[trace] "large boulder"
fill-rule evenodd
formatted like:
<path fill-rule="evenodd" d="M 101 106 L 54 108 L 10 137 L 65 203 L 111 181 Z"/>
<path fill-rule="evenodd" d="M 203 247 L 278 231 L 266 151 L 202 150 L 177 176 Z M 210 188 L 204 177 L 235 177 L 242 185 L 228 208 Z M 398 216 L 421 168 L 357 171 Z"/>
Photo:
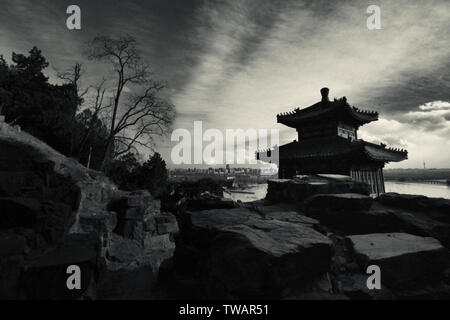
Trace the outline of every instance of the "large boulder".
<path fill-rule="evenodd" d="M 378 201 L 384 204 L 389 206 L 394 207 L 401 209 L 411 210 L 417 212 L 423 212 L 427 214 L 427 216 L 443 223 L 450 223 L 450 200 L 441 198 L 430 198 L 425 196 L 419 195 L 412 195 L 393 193 L 386 193 L 378 197 Z"/>
<path fill-rule="evenodd" d="M 205 291 L 213 297 L 263 298 L 276 297 L 281 297 L 286 289 L 297 286 L 312 276 L 321 275 L 328 269 L 332 252 L 331 242 L 328 238 L 311 228 L 311 224 L 295 223 L 279 220 L 275 218 L 264 218 L 259 214 L 244 208 L 235 208 L 190 212 L 190 228 L 184 232 L 183 237 L 178 244 L 175 259 L 175 264 L 197 264 L 192 269 L 206 286 Z M 190 259 L 195 261 L 186 261 Z"/>
<path fill-rule="evenodd" d="M 110 247 L 101 273 L 99 277 L 97 288 L 97 298 L 102 299 L 151 299 L 156 297 L 157 293 L 156 286 L 161 264 L 172 257 L 175 248 L 175 244 L 168 234 L 153 236 L 147 233 L 146 237 L 143 242 L 125 238 L 119 235 L 113 233 Z"/>
<path fill-rule="evenodd" d="M 373 201 L 371 197 L 366 195 L 351 193 L 344 193 L 340 194 L 317 194 L 310 197 L 306 199 L 304 205 L 308 213 L 312 213 L 329 209 L 335 211 L 343 211 L 341 210 L 352 211 L 366 210 L 371 207 Z"/>
<path fill-rule="evenodd" d="M 320 221 L 320 223 L 338 232 L 345 234 L 360 234 L 369 233 L 392 232 L 400 231 L 403 225 L 402 221 L 397 217 L 393 211 L 377 204 L 373 205 L 373 201 L 371 197 L 359 194 L 318 194 L 307 199 L 304 204 L 304 208 L 307 215 Z"/>
<path fill-rule="evenodd" d="M 438 239 L 444 247 L 450 248 L 450 224 L 441 222 L 430 217 L 429 212 L 422 212 L 413 210 L 403 209 L 398 209 L 394 208 L 389 210 L 389 212 L 394 215 L 397 220 L 401 222 L 402 228 L 405 232 L 416 235 L 423 236 L 432 237 Z"/>
<path fill-rule="evenodd" d="M 381 234 L 372 234 L 347 236 L 347 238 L 354 251 L 359 263 L 364 271 L 370 265 L 376 265 L 380 267 L 381 271 L 381 282 L 391 288 L 409 283 L 413 281 L 417 281 L 442 277 L 443 271 L 450 266 L 449 253 L 436 239 L 428 237 L 423 237 L 402 233 L 385 233 Z"/>

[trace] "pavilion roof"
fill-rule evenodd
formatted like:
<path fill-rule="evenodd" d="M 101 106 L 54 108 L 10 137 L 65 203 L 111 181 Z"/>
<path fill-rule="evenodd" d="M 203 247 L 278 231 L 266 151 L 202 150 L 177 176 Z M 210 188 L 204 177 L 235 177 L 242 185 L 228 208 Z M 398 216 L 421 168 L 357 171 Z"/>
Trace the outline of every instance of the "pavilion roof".
<path fill-rule="evenodd" d="M 300 159 L 313 158 L 336 157 L 344 157 L 361 158 L 374 161 L 389 162 L 398 162 L 407 159 L 408 154 L 406 150 L 401 149 L 389 148 L 384 145 L 379 145 L 361 140 L 349 141 L 346 139 L 339 137 L 334 138 L 336 139 L 320 139 L 306 140 L 302 142 L 298 142 L 296 141 L 280 146 L 279 153 L 280 159 Z"/>
<path fill-rule="evenodd" d="M 332 101 L 321 101 L 313 105 L 303 109 L 297 108 L 290 112 L 278 114 L 277 117 L 277 122 L 295 128 L 299 127 L 305 123 L 309 123 L 326 119 L 346 119 L 358 126 L 374 121 L 378 120 L 378 112 L 362 110 L 349 105 L 345 97 Z"/>

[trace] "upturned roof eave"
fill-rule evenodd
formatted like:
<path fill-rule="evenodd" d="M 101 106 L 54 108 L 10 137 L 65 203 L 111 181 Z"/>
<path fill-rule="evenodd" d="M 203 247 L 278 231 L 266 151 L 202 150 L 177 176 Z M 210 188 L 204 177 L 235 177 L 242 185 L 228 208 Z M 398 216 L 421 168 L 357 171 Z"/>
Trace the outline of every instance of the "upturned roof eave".
<path fill-rule="evenodd" d="M 378 113 L 374 111 L 362 111 L 358 109 L 353 108 L 349 106 L 337 106 L 329 109 L 319 114 L 307 115 L 302 116 L 299 111 L 294 111 L 289 113 L 277 115 L 277 123 L 280 123 L 289 127 L 296 128 L 306 123 L 328 118 L 336 112 L 338 107 L 345 108 L 345 114 L 339 110 L 340 113 L 337 115 L 345 115 L 350 116 L 357 125 L 361 125 L 369 123 L 378 120 Z"/>
<path fill-rule="evenodd" d="M 361 140 L 357 140 L 344 147 L 344 145 L 341 150 L 335 150 L 328 152 L 327 151 L 309 152 L 302 155 L 301 150 L 302 143 L 294 142 L 281 146 L 281 151 L 285 145 L 286 147 L 295 148 L 288 153 L 280 151 L 280 159 L 299 159 L 316 158 L 339 157 L 347 156 L 365 158 L 368 160 L 382 162 L 398 162 L 407 159 L 407 150 L 392 149 Z"/>

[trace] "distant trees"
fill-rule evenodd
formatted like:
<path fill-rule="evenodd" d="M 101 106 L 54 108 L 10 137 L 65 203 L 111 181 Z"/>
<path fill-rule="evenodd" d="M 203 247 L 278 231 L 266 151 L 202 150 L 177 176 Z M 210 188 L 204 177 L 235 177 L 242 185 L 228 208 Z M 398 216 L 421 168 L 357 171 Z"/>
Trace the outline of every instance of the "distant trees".
<path fill-rule="evenodd" d="M 159 153 L 155 153 L 145 162 L 141 165 L 134 155 L 132 153 L 128 153 L 115 160 L 113 160 L 108 164 L 107 175 L 123 190 L 147 189 L 153 195 L 156 197 L 161 197 L 167 189 L 168 181 L 168 174 L 165 162 L 161 157 Z"/>
<path fill-rule="evenodd" d="M 150 191 L 154 196 L 159 197 L 163 195 L 167 188 L 168 180 L 168 174 L 165 161 L 161 158 L 160 154 L 156 152 L 152 157 L 142 165 L 138 179 L 139 186 Z"/>

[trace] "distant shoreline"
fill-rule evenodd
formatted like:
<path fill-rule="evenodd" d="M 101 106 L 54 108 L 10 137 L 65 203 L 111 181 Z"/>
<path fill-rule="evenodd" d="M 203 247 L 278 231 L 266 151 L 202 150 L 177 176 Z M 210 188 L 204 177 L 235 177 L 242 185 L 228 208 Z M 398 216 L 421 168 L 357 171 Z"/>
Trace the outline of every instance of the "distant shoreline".
<path fill-rule="evenodd" d="M 450 169 L 385 169 L 384 172 L 385 181 L 417 182 L 442 182 L 444 185 L 450 178 Z"/>

